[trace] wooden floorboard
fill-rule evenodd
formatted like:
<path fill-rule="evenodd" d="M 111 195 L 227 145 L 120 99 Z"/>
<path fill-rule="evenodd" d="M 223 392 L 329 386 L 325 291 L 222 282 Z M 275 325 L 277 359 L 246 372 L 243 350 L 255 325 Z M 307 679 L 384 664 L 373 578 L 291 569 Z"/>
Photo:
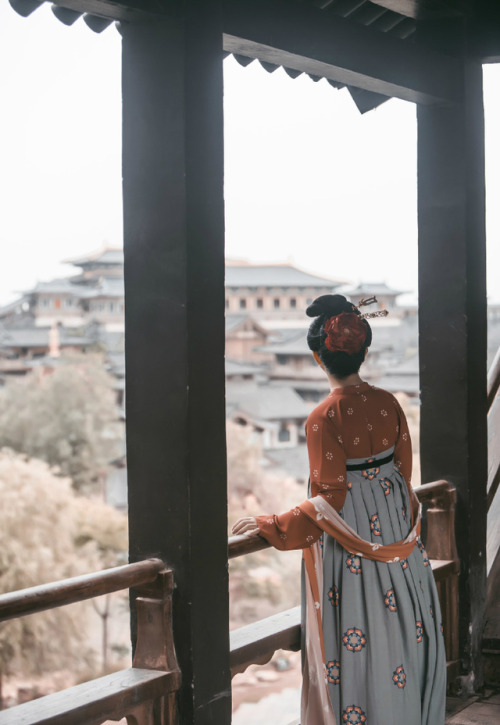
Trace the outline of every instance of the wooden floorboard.
<path fill-rule="evenodd" d="M 500 722 L 500 693 L 497 691 L 489 691 L 483 696 L 477 696 L 464 700 L 461 698 L 447 698 L 447 710 L 446 725 L 493 725 Z"/>
<path fill-rule="evenodd" d="M 446 725 L 495 725 L 500 722 L 500 692 L 496 691 L 490 691 L 484 696 L 475 696 L 465 699 L 457 697 L 453 697 L 447 698 L 446 717 Z M 300 725 L 300 720 L 294 720 L 287 725 Z"/>

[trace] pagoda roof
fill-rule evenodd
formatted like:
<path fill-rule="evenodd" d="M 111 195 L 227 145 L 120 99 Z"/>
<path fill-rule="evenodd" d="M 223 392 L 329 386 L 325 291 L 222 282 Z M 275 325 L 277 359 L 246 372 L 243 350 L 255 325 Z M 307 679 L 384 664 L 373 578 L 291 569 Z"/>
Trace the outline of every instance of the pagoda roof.
<path fill-rule="evenodd" d="M 226 357 L 225 364 L 225 371 L 226 377 L 243 376 L 252 376 L 261 375 L 266 372 L 262 366 L 254 365 L 244 362 L 228 359 Z"/>
<path fill-rule="evenodd" d="M 28 348 L 33 347 L 49 347 L 51 327 L 33 327 L 31 328 L 6 328 L 0 329 L 0 346 L 5 348 L 22 347 Z M 66 346 L 78 345 L 79 346 L 92 344 L 94 340 L 84 334 L 76 334 L 70 330 L 63 328 L 59 328 L 59 346 Z"/>
<path fill-rule="evenodd" d="M 89 288 L 74 284 L 71 278 L 58 278 L 45 282 L 37 282 L 35 286 L 32 289 L 28 290 L 26 294 L 65 294 L 77 297 L 89 297 Z"/>
<path fill-rule="evenodd" d="M 362 282 L 354 287 L 346 287 L 345 292 L 346 296 L 356 295 L 357 296 L 362 295 L 367 297 L 376 295 L 385 296 L 397 296 L 405 293 L 404 291 L 396 290 L 390 287 L 384 282 Z"/>
<path fill-rule="evenodd" d="M 270 288 L 275 287 L 280 288 L 324 288 L 333 289 L 339 287 L 344 282 L 307 273 L 289 264 L 271 264 L 267 265 L 247 264 L 237 264 L 227 263 L 225 273 L 225 288 L 237 288 L 241 287 L 254 288 L 265 287 Z"/>
<path fill-rule="evenodd" d="M 312 354 L 307 344 L 306 334 L 306 330 L 302 330 L 282 341 L 279 341 L 261 346 L 256 349 L 260 352 L 270 353 L 277 355 L 304 356 L 309 356 Z"/>
<path fill-rule="evenodd" d="M 90 266 L 94 267 L 100 265 L 106 265 L 115 266 L 119 265 L 123 266 L 124 262 L 123 249 L 121 248 L 106 247 L 94 253 L 81 257 L 71 258 L 63 261 L 66 264 L 71 264 L 78 267 L 86 267 Z"/>
<path fill-rule="evenodd" d="M 101 278 L 97 286 L 88 289 L 87 297 L 97 298 L 104 297 L 111 297 L 124 298 L 124 282 L 123 278 Z"/>
<path fill-rule="evenodd" d="M 225 321 L 225 331 L 226 335 L 236 330 L 247 321 L 249 321 L 252 327 L 260 332 L 267 337 L 270 333 L 249 314 L 237 314 L 226 314 Z"/>
<path fill-rule="evenodd" d="M 236 382 L 226 381 L 226 402 L 232 411 L 241 411 L 255 421 L 273 421 L 296 419 L 305 420 L 309 414 L 310 410 L 302 398 L 290 387 L 275 387 L 271 384 L 260 385 L 253 381 Z"/>

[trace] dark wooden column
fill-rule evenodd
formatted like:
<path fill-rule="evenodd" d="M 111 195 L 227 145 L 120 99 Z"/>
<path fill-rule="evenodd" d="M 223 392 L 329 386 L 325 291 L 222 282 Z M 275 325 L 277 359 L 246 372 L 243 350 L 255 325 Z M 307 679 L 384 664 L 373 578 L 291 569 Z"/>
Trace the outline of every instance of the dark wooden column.
<path fill-rule="evenodd" d="M 463 58 L 463 102 L 445 107 L 418 107 L 418 186 L 420 361 L 421 387 L 421 455 L 423 482 L 446 478 L 456 486 L 458 495 L 456 526 L 457 543 L 461 565 L 459 603 L 460 649 L 464 674 L 470 676 L 463 685 L 476 688 L 482 684 L 481 645 L 486 587 L 485 562 L 487 455 L 486 359 L 486 286 L 484 149 L 482 71 L 480 64 L 467 59 L 463 45 L 458 52 Z"/>
<path fill-rule="evenodd" d="M 126 399 L 129 496 L 130 560 L 134 561 L 157 555 L 173 569 L 176 588 L 173 614 L 176 649 L 183 677 L 180 720 L 183 724 L 230 723 L 230 685 L 228 615 L 226 466 L 225 457 L 224 298 L 223 125 L 222 35 L 217 3 L 190 2 L 189 17 L 123 26 L 123 166 L 126 324 Z"/>

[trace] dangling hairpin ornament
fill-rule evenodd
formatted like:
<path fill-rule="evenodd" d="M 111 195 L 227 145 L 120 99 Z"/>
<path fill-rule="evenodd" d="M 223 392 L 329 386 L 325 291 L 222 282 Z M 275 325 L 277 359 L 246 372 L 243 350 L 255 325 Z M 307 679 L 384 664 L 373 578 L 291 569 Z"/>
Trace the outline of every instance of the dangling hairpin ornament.
<path fill-rule="evenodd" d="M 370 313 L 365 313 L 360 315 L 361 319 L 368 319 L 387 316 L 389 313 L 387 309 L 383 309 Z M 357 309 L 363 306 L 367 306 L 374 303 L 378 303 L 378 302 L 375 296 L 360 300 L 359 304 L 353 306 Z"/>

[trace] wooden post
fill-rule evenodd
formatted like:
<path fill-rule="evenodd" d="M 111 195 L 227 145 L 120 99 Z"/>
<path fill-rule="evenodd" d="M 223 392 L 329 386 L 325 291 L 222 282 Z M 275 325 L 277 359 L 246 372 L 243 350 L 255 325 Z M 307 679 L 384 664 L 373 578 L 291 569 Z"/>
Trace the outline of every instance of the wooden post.
<path fill-rule="evenodd" d="M 218 3 L 191 2 L 188 16 L 147 23 L 123 24 L 123 175 L 126 325 L 126 398 L 130 549 L 131 562 L 155 554 L 173 570 L 176 586 L 173 604 L 173 620 L 176 649 L 182 674 L 180 723 L 231 723 L 228 615 L 226 470 L 225 451 L 223 134 L 222 36 Z"/>
<path fill-rule="evenodd" d="M 463 58 L 463 102 L 445 107 L 418 107 L 419 321 L 420 331 L 421 419 L 421 452 L 423 481 L 447 478 L 457 488 L 456 533 L 461 569 L 459 589 L 459 634 L 463 673 L 469 676 L 462 684 L 469 690 L 482 685 L 481 643 L 486 590 L 485 559 L 487 452 L 486 349 L 486 263 L 485 240 L 484 132 L 481 64 L 468 58 L 463 36 L 459 28 L 454 40 L 454 54 Z"/>

